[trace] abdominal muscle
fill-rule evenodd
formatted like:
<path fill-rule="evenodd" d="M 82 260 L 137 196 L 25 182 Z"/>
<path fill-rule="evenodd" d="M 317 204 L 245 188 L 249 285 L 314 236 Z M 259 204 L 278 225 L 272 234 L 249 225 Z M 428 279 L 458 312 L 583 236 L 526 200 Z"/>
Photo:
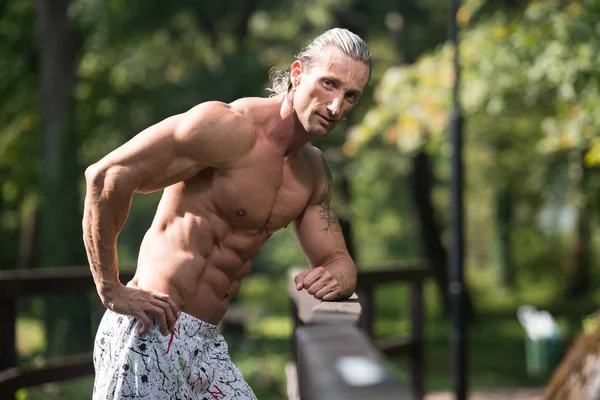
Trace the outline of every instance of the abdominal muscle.
<path fill-rule="evenodd" d="M 162 212 L 160 207 L 152 226 L 146 234 L 141 245 L 136 274 L 137 284 L 141 289 L 163 292 L 171 297 L 180 310 L 209 323 L 218 324 L 227 310 L 231 298 L 238 292 L 241 280 L 248 274 L 252 261 L 256 256 L 267 235 L 233 231 L 217 216 L 206 211 L 203 216 L 184 213 L 182 217 L 174 212 Z"/>

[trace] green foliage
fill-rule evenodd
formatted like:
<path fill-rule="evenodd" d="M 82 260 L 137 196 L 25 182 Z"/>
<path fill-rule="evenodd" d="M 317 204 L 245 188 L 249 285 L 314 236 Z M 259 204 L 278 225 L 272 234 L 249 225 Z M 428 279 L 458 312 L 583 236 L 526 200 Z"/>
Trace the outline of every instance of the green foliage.
<path fill-rule="evenodd" d="M 459 52 L 461 71 L 460 103 L 466 119 L 464 158 L 466 167 L 467 253 L 468 265 L 481 266 L 496 262 L 493 227 L 495 203 L 501 191 L 510 193 L 514 204 L 510 236 L 518 236 L 519 232 L 533 235 L 541 247 L 530 247 L 514 239 L 513 261 L 525 270 L 533 265 L 524 259 L 535 258 L 534 253 L 554 255 L 551 270 L 556 271 L 560 264 L 555 240 L 537 227 L 542 207 L 551 205 L 560 210 L 574 202 L 591 201 L 598 186 L 588 186 L 582 199 L 574 180 L 579 166 L 573 163 L 572 151 L 587 150 L 586 161 L 590 166 L 597 163 L 600 123 L 599 71 L 600 67 L 599 3 L 595 1 L 531 1 L 504 8 L 482 0 L 468 0 L 463 3 L 457 18 L 462 27 Z M 455 79 L 453 64 L 454 48 L 447 42 L 432 52 L 422 55 L 415 63 L 393 66 L 384 73 L 374 93 L 375 103 L 348 133 L 344 151 L 360 169 L 373 152 L 381 152 L 383 148 L 395 149 L 399 165 L 424 147 L 433 159 L 438 183 L 434 197 L 437 209 L 447 210 L 450 144 L 448 137 L 448 119 L 452 106 L 452 91 Z M 406 173 L 398 170 L 392 181 L 401 182 Z M 536 260 L 541 269 L 548 269 L 540 257 Z M 447 212 L 441 212 L 442 221 L 448 220 Z"/>
<path fill-rule="evenodd" d="M 597 1 L 571 2 L 566 7 L 558 1 L 531 1 L 523 15 L 512 16 L 502 10 L 470 27 L 466 27 L 461 37 L 460 54 L 462 77 L 461 101 L 468 119 L 482 119 L 478 125 L 487 127 L 493 134 L 501 130 L 493 124 L 500 117 L 510 117 L 510 129 L 516 134 L 526 131 L 544 133 L 538 145 L 540 151 L 545 152 L 574 147 L 584 147 L 595 135 L 599 126 L 598 78 L 600 41 L 597 22 L 599 14 Z M 377 106 L 371 109 L 361 124 L 357 126 L 349 136 L 349 143 L 359 147 L 375 135 L 382 136 L 400 150 L 409 153 L 430 140 L 445 140 L 441 137 L 446 131 L 446 116 L 450 106 L 450 93 L 454 82 L 452 66 L 453 48 L 448 44 L 435 52 L 421 57 L 415 64 L 390 68 L 384 75 L 376 93 Z M 466 23 L 483 1 L 467 1 L 459 13 L 459 19 Z"/>
<path fill-rule="evenodd" d="M 598 315 L 596 314 L 586 316 L 583 320 L 583 331 L 588 335 L 592 335 L 597 337 L 600 336 L 600 325 L 598 319 Z"/>
<path fill-rule="evenodd" d="M 421 257 L 421 250 L 417 232 L 418 222 L 414 216 L 414 209 L 407 182 L 401 178 L 408 168 L 407 160 L 389 148 L 366 149 L 361 155 L 359 163 L 353 163 L 346 168 L 352 178 L 352 220 L 354 231 L 354 238 L 357 245 L 357 254 L 361 267 L 375 266 L 382 261 L 401 259 L 413 259 Z"/>
<path fill-rule="evenodd" d="M 168 4 L 147 4 L 143 2 L 76 0 L 69 3 L 69 15 L 76 39 L 76 86 L 74 91 L 77 156 L 80 169 L 92 163 L 148 126 L 170 115 L 182 112 L 203 101 L 210 100 L 230 101 L 243 96 L 264 96 L 268 81 L 268 70 L 274 65 L 285 67 L 305 43 L 324 30 L 335 25 L 346 26 L 365 36 L 375 54 L 374 81 L 378 80 L 383 70 L 403 58 L 412 59 L 424 48 L 440 42 L 445 34 L 445 7 L 431 7 L 429 3 L 404 2 L 400 5 L 390 2 L 372 2 L 361 0 L 340 0 L 292 2 L 280 2 L 272 0 L 233 0 L 216 4 L 189 0 Z M 0 18 L 0 32 L 6 45 L 2 47 L 0 90 L 11 95 L 11 101 L 0 106 L 0 116 L 4 123 L 0 133 L 0 185 L 3 195 L 0 227 L 2 234 L 2 266 L 15 266 L 22 218 L 32 213 L 23 204 L 36 204 L 43 149 L 41 117 L 39 107 L 39 62 L 33 3 L 10 2 L 3 6 Z M 130 238 L 125 232 L 121 236 L 127 263 L 136 252 L 137 232 Z M 337 134 L 316 143 L 324 149 L 341 146 L 344 135 Z M 350 118 L 350 122 L 359 120 L 369 105 L 369 88 L 361 105 Z M 140 214 L 151 214 L 156 203 L 153 199 L 139 204 Z M 73 171 L 77 177 L 71 185 L 81 188 L 81 172 Z M 132 223 L 126 227 L 126 232 L 135 231 Z M 424 34 L 425 22 L 431 31 Z M 334 176 L 342 172 L 335 166 Z"/>
<path fill-rule="evenodd" d="M 40 118 L 37 110 L 38 102 L 38 80 L 35 74 L 37 70 L 37 56 L 34 44 L 34 29 L 24 30 L 23 26 L 33 26 L 33 6 L 31 2 L 6 2 L 0 15 L 0 34 L 3 44 L 0 49 L 0 90 L 9 101 L 4 101 L 0 109 L 0 236 L 0 268 L 7 268 L 17 263 L 18 234 L 22 219 L 22 203 L 29 207 L 35 200 L 35 194 L 39 169 L 39 157 L 41 153 L 40 137 L 37 133 L 40 126 Z"/>

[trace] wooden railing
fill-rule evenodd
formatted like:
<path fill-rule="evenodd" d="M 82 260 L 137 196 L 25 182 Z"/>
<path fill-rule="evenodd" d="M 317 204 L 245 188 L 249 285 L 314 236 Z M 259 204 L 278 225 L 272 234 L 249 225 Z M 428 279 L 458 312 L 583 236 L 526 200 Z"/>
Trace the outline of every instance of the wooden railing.
<path fill-rule="evenodd" d="M 46 360 L 42 366 L 31 367 L 27 366 L 19 366 L 17 362 L 16 339 L 17 299 L 37 295 L 53 293 L 66 293 L 76 291 L 88 291 L 95 290 L 95 285 L 89 269 L 85 267 L 63 268 L 53 268 L 22 270 L 10 270 L 0 271 L 0 400 L 11 400 L 15 398 L 15 393 L 19 389 L 90 375 L 94 372 L 92 357 L 92 352 L 73 355 Z M 244 323 L 253 318 L 253 313 L 240 307 L 232 306 L 228 310 L 223 319 L 222 323 L 232 326 Z M 131 271 L 124 270 L 119 272 L 121 281 L 126 282 L 132 279 L 135 274 Z M 103 313 L 105 309 L 98 298 L 97 306 L 99 313 Z"/>
<path fill-rule="evenodd" d="M 26 270 L 16 270 L 0 271 L 0 399 L 14 400 L 17 389 L 36 386 L 47 383 L 89 375 L 93 373 L 92 352 L 56 358 L 46 361 L 43 366 L 29 367 L 21 367 L 17 364 L 16 341 L 17 299 L 42 294 L 94 290 L 95 286 L 90 271 L 86 268 L 75 267 L 73 268 L 54 268 Z M 129 281 L 133 276 L 133 272 L 121 271 L 120 275 L 121 281 Z M 99 300 L 98 307 L 103 307 Z"/>
<path fill-rule="evenodd" d="M 358 285 L 357 290 L 362 308 L 360 325 L 374 342 L 377 349 L 389 356 L 407 356 L 410 362 L 411 380 L 411 385 L 416 398 L 423 399 L 425 394 L 425 365 L 424 342 L 424 327 L 425 323 L 424 312 L 423 283 L 430 275 L 430 271 L 423 262 L 406 262 L 393 264 L 377 270 L 360 271 L 358 277 Z M 406 337 L 397 337 L 374 339 L 374 324 L 376 313 L 374 306 L 374 297 L 375 289 L 380 286 L 395 283 L 402 283 L 410 286 L 410 297 L 409 301 L 410 315 L 410 334 Z"/>
<path fill-rule="evenodd" d="M 292 299 L 294 323 L 294 353 L 297 375 L 297 392 L 301 400 L 360 399 L 422 399 L 424 395 L 424 374 L 423 327 L 424 323 L 423 300 L 423 282 L 430 272 L 420 263 L 391 266 L 387 269 L 359 272 L 357 294 L 345 301 L 331 302 L 320 302 L 304 291 L 297 291 L 293 279 L 301 269 L 295 268 L 289 272 L 289 294 Z M 411 331 L 408 338 L 393 338 L 373 341 L 374 313 L 373 296 L 376 286 L 394 282 L 407 282 L 412 286 L 411 309 Z M 410 389 L 395 379 L 386 365 L 383 355 L 409 355 L 411 362 L 412 384 Z M 288 393 L 295 391 L 288 386 Z"/>
<path fill-rule="evenodd" d="M 360 272 L 358 292 L 360 302 L 356 297 L 342 302 L 319 302 L 305 292 L 290 291 L 294 300 L 296 321 L 295 338 L 301 393 L 304 399 L 349 399 L 360 398 L 383 399 L 414 398 L 421 399 L 424 392 L 423 327 L 423 307 L 422 284 L 429 272 L 416 264 L 395 266 L 385 270 Z M 50 359 L 40 366 L 19 366 L 17 362 L 16 341 L 17 299 L 44 294 L 94 290 L 95 286 L 88 268 L 79 267 L 0 271 L 0 399 L 13 400 L 18 389 L 89 375 L 93 373 L 92 352 Z M 411 314 L 412 328 L 409 338 L 372 341 L 374 315 L 373 304 L 373 294 L 376 286 L 397 281 L 409 282 L 412 286 Z M 394 379 L 385 366 L 381 353 L 391 355 L 405 354 L 411 358 L 412 386 L 411 392 Z M 366 387 L 354 387 L 342 371 L 349 365 L 378 371 L 379 381 Z M 120 271 L 121 280 L 125 282 L 133 278 L 133 271 Z M 346 364 L 331 364 L 344 359 Z M 99 310 L 103 307 L 98 300 Z"/>

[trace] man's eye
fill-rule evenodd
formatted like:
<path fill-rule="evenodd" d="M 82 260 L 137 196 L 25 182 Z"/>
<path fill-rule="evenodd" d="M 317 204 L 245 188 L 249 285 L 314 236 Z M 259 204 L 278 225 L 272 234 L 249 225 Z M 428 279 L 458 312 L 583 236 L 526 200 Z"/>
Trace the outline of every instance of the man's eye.
<path fill-rule="evenodd" d="M 353 103 L 357 101 L 358 97 L 356 93 L 350 93 L 346 94 L 346 99 L 351 102 Z"/>
<path fill-rule="evenodd" d="M 324 80 L 323 81 L 323 85 L 327 87 L 334 87 L 334 82 L 330 80 L 326 80 L 328 79 Z"/>

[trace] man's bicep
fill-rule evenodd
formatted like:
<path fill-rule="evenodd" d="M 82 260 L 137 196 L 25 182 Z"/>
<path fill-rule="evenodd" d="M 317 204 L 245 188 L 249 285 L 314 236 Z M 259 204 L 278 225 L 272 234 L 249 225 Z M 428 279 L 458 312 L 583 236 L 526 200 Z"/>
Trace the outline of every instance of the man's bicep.
<path fill-rule="evenodd" d="M 294 222 L 294 230 L 298 241 L 309 263 L 312 268 L 324 265 L 340 257 L 348 254 L 341 227 L 336 217 L 330 208 L 328 203 L 322 203 L 309 206 L 302 215 Z"/>
<path fill-rule="evenodd" d="M 177 179 L 193 166 L 193 162 L 184 158 L 179 152 L 179 145 L 176 135 L 177 127 L 182 115 L 176 115 L 168 118 L 147 128 L 107 155 L 91 167 L 101 173 L 108 176 L 116 174 L 126 179 L 133 190 L 144 192 L 159 190 L 167 186 L 169 182 Z"/>
<path fill-rule="evenodd" d="M 194 108 L 186 113 L 170 117 L 142 131 L 126 143 L 108 155 L 98 163 L 98 167 L 117 172 L 126 176 L 131 182 L 132 187 L 139 192 L 150 192 L 160 190 L 175 183 L 192 177 L 202 169 L 212 165 L 219 155 L 219 148 L 227 148 L 215 139 L 220 129 L 229 128 L 221 126 L 230 122 L 226 116 L 222 122 L 218 116 L 226 110 L 220 110 L 210 104 Z"/>

